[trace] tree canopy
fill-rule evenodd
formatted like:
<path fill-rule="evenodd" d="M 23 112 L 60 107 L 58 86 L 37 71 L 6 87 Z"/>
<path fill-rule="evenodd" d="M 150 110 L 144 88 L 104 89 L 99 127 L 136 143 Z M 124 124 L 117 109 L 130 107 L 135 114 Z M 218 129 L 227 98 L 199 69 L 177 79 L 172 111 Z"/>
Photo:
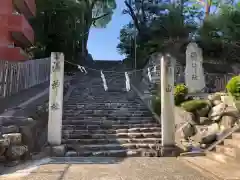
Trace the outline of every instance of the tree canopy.
<path fill-rule="evenodd" d="M 184 62 L 185 48 L 189 41 L 195 41 L 203 48 L 204 60 L 213 59 L 219 61 L 238 62 L 240 54 L 240 35 L 239 37 L 240 29 L 240 2 L 237 0 L 142 0 L 124 0 L 125 8 L 123 12 L 131 17 L 131 21 L 122 28 L 120 32 L 120 42 L 117 47 L 118 51 L 126 56 L 126 62 L 133 64 L 133 60 L 137 55 L 137 67 L 142 67 L 146 62 L 149 55 L 155 52 L 168 52 L 173 54 L 179 60 Z M 35 58 L 48 57 L 52 51 L 57 51 L 64 52 L 67 60 L 74 61 L 84 61 L 89 55 L 87 48 L 89 33 L 91 27 L 104 28 L 111 20 L 113 12 L 116 7 L 116 0 L 36 0 L 37 8 L 37 13 L 36 17 L 30 20 L 36 35 L 35 45 L 26 50 L 34 54 Z"/>
<path fill-rule="evenodd" d="M 237 62 L 239 54 L 239 35 L 240 31 L 239 27 L 240 21 L 240 2 L 232 0 L 173 0 L 170 2 L 166 0 L 148 1 L 150 0 L 125 0 L 125 8 L 123 12 L 131 17 L 131 22 L 120 30 L 120 42 L 117 47 L 120 53 L 126 55 L 126 61 L 133 65 L 133 59 L 135 58 L 134 45 L 135 47 L 134 39 L 136 34 L 136 44 L 137 66 L 140 67 L 145 64 L 149 55 L 156 51 L 172 53 L 179 61 L 184 60 L 185 48 L 189 41 L 196 41 L 202 47 L 205 58 L 205 60 L 212 59 L 220 61 Z"/>
<path fill-rule="evenodd" d="M 31 19 L 31 23 L 35 32 L 36 40 L 35 46 L 27 50 L 34 54 L 35 58 L 48 57 L 51 52 L 64 52 L 66 59 L 71 61 L 78 60 L 84 60 L 88 54 L 87 48 L 87 44 L 89 33 L 91 27 L 104 28 L 111 20 L 112 15 L 113 11 L 116 7 L 116 3 L 115 0 L 36 0 L 37 10 L 37 14 L 35 18 Z"/>

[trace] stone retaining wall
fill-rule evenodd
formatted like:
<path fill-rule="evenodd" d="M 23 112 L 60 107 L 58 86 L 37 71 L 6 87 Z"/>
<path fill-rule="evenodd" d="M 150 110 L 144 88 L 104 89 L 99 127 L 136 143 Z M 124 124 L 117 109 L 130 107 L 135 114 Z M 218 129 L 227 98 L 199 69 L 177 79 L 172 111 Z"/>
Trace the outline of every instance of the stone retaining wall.
<path fill-rule="evenodd" d="M 47 135 L 48 113 L 48 100 L 42 103 L 36 107 L 30 107 L 24 110 L 28 116 L 26 117 L 0 117 L 0 156 L 3 164 L 14 165 L 18 163 L 22 160 L 31 159 L 32 155 L 41 152 L 47 144 Z M 71 85 L 71 80 L 64 83 L 64 96 L 69 89 Z"/>

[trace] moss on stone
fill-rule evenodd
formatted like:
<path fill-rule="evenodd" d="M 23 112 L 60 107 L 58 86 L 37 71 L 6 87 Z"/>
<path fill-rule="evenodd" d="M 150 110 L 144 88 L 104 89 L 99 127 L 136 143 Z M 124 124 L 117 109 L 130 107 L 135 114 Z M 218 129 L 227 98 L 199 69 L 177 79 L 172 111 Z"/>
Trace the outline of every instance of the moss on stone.
<path fill-rule="evenodd" d="M 204 100 L 191 100 L 189 101 L 183 102 L 181 105 L 182 108 L 189 112 L 195 112 L 195 111 L 203 108 L 209 105 L 208 101 Z"/>

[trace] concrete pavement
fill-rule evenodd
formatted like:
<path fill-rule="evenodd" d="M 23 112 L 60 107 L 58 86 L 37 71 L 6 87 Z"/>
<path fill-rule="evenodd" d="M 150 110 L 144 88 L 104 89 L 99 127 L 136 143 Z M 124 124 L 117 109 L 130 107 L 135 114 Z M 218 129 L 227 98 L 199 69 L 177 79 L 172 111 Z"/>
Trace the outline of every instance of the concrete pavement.
<path fill-rule="evenodd" d="M 63 158 L 51 159 L 49 158 L 34 162 L 27 165 L 17 168 L 20 170 L 13 169 L 7 173 L 0 176 L 0 180 L 210 180 L 210 178 L 207 178 L 197 171 L 186 165 L 181 161 L 175 158 L 159 158 L 151 157 L 149 158 L 141 157 L 139 158 L 128 158 L 124 159 L 114 158 L 70 158 L 72 159 Z"/>

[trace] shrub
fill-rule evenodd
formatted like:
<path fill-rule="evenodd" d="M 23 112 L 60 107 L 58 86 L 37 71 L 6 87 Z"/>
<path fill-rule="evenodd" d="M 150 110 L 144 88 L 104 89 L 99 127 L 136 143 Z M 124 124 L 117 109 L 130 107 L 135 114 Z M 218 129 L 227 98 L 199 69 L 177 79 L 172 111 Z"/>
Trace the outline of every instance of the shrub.
<path fill-rule="evenodd" d="M 233 96 L 236 100 L 239 100 L 240 98 L 240 76 L 236 76 L 234 77 L 230 80 L 228 82 L 226 88 L 229 94 Z"/>
<path fill-rule="evenodd" d="M 161 98 L 158 96 L 153 96 L 152 101 L 152 106 L 153 110 L 156 114 L 160 116 L 161 112 Z"/>
<path fill-rule="evenodd" d="M 183 102 L 181 105 L 182 108 L 189 112 L 194 112 L 199 109 L 201 109 L 205 107 L 209 104 L 206 100 L 191 100 L 189 101 Z"/>
<path fill-rule="evenodd" d="M 158 88 L 158 84 L 156 83 L 154 83 L 152 87 L 151 93 L 153 94 L 151 95 L 158 95 L 159 89 Z"/>
<path fill-rule="evenodd" d="M 188 88 L 183 84 L 179 84 L 175 86 L 174 93 L 174 97 L 175 105 L 179 105 L 183 102 L 184 102 L 188 93 Z"/>

